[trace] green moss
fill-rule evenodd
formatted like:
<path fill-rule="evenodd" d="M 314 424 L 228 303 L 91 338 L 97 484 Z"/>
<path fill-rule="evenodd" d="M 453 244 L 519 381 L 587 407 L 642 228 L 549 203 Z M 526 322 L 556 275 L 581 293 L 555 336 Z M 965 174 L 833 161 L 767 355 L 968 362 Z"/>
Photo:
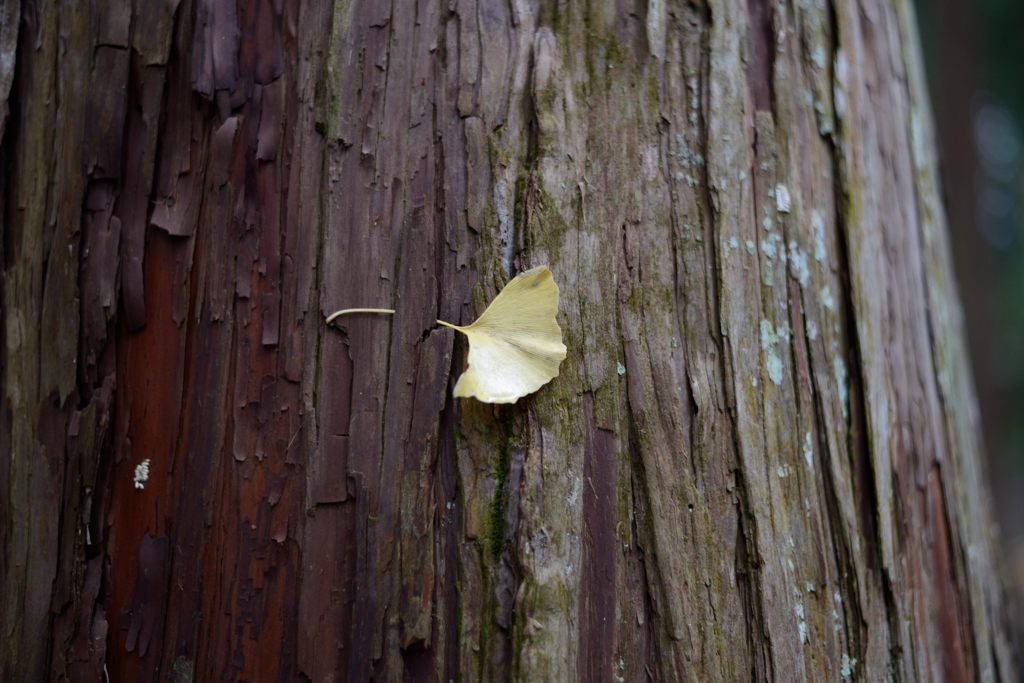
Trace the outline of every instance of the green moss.
<path fill-rule="evenodd" d="M 491 589 L 492 584 L 490 572 L 486 570 L 488 566 L 485 549 L 479 546 L 478 547 L 480 553 L 479 562 L 482 569 L 480 573 L 481 583 L 481 595 L 483 596 L 482 613 L 479 618 L 479 639 L 476 650 L 478 658 L 478 669 L 481 673 L 486 671 L 487 659 L 490 652 L 490 642 L 495 622 L 496 600 Z"/>
<path fill-rule="evenodd" d="M 494 474 L 496 483 L 495 492 L 490 504 L 488 515 L 487 548 L 492 560 L 499 558 L 503 548 L 505 527 L 504 510 L 507 503 L 507 472 L 509 463 L 510 445 L 508 440 L 504 440 L 499 448 L 497 461 Z"/>
<path fill-rule="evenodd" d="M 509 167 L 517 157 L 516 151 L 507 145 L 502 144 L 500 140 L 504 137 L 506 126 L 507 125 L 503 123 L 492 131 L 487 137 L 489 156 L 492 172 L 500 166 Z"/>
<path fill-rule="evenodd" d="M 482 313 L 486 308 L 488 304 L 488 297 L 481 282 L 477 282 L 473 287 L 472 292 L 473 306 L 475 313 L 475 317 Z"/>
<path fill-rule="evenodd" d="M 532 195 L 532 203 L 531 221 L 527 232 L 532 246 L 537 246 L 544 250 L 549 259 L 549 264 L 553 267 L 558 264 L 565 236 L 569 229 L 569 224 L 556 208 L 553 198 L 549 195 L 539 186 L 535 186 Z"/>
<path fill-rule="evenodd" d="M 648 102 L 651 114 L 657 114 L 660 110 L 660 89 L 657 77 L 657 73 L 652 69 L 647 80 L 647 86 Z"/>

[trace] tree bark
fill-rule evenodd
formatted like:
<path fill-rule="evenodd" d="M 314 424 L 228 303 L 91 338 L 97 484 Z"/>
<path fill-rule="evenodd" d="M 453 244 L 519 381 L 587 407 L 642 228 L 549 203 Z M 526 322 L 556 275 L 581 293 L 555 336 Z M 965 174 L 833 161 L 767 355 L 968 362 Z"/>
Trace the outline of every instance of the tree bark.
<path fill-rule="evenodd" d="M 210 0 L 4 3 L 0 28 L 0 88 L 11 112 L 3 132 L 3 358 L 0 415 L 3 679 L 101 680 L 404 680 L 1015 680 L 980 453 L 977 408 L 968 371 L 913 17 L 905 0 L 773 3 L 756 0 L 609 2 L 454 0 L 305 2 Z M 569 353 L 557 380 L 511 407 L 451 398 L 468 348 L 434 319 L 469 323 L 515 271 L 547 262 L 562 290 L 560 319 Z M 395 317 L 353 317 L 328 330 L 323 314 L 349 305 L 397 308 Z"/>

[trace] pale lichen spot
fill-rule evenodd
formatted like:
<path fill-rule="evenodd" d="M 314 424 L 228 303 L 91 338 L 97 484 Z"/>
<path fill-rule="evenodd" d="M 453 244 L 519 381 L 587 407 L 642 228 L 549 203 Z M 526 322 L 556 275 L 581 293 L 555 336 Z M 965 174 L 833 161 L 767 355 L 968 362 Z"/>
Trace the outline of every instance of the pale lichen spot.
<path fill-rule="evenodd" d="M 848 399 L 847 370 L 843 359 L 838 355 L 833 358 L 834 373 L 838 391 L 841 409 L 844 419 L 848 418 Z"/>
<path fill-rule="evenodd" d="M 751 240 L 747 239 L 745 243 L 746 249 L 749 255 L 754 255 L 756 247 L 755 243 Z"/>
<path fill-rule="evenodd" d="M 779 338 L 770 321 L 762 320 L 760 324 L 761 347 L 765 357 L 765 366 L 769 377 L 772 382 L 778 386 L 782 385 L 783 377 L 783 364 L 782 360 L 778 354 L 777 349 Z"/>
<path fill-rule="evenodd" d="M 833 97 L 835 113 L 837 118 L 841 119 L 845 117 L 846 111 L 845 90 L 847 89 L 849 69 L 848 64 L 842 49 L 836 50 L 833 71 L 834 75 L 833 80 Z"/>
<path fill-rule="evenodd" d="M 618 668 L 618 672 L 615 677 L 615 680 L 622 683 L 626 680 L 624 674 L 625 674 L 626 664 L 624 658 L 620 657 L 617 664 Z"/>
<path fill-rule="evenodd" d="M 848 654 L 844 652 L 842 655 L 841 662 L 840 675 L 844 680 L 848 680 L 852 678 L 858 660 L 855 658 L 850 658 Z"/>
<path fill-rule="evenodd" d="M 617 362 L 616 364 L 617 368 L 617 373 L 619 376 L 623 376 L 626 372 L 626 368 L 621 362 Z"/>
<path fill-rule="evenodd" d="M 805 434 L 803 449 L 804 458 L 808 468 L 813 468 L 813 447 L 811 434 L 808 430 Z"/>
<path fill-rule="evenodd" d="M 514 232 L 514 219 L 510 204 L 514 190 L 510 190 L 508 182 L 505 177 L 499 175 L 495 182 L 493 190 L 493 200 L 498 221 L 498 229 L 499 239 L 502 245 L 502 262 L 505 267 L 506 271 L 511 271 L 516 242 Z"/>
<path fill-rule="evenodd" d="M 791 208 L 791 198 L 787 187 L 781 183 L 776 186 L 775 192 L 776 206 L 779 213 L 789 213 Z"/>
<path fill-rule="evenodd" d="M 815 99 L 814 104 L 814 109 L 818 122 L 818 129 L 819 133 L 822 137 L 826 137 L 833 132 L 832 120 L 828 113 L 825 103 L 820 99 Z"/>
<path fill-rule="evenodd" d="M 780 479 L 785 479 L 789 474 L 790 470 L 788 465 L 783 464 L 777 467 L 777 474 Z"/>
<path fill-rule="evenodd" d="M 790 270 L 802 287 L 806 287 L 810 278 L 810 272 L 806 256 L 795 241 L 790 241 L 789 246 L 789 258 Z"/>
<path fill-rule="evenodd" d="M 825 244 L 824 221 L 820 212 L 816 210 L 812 210 L 811 215 L 811 221 L 814 239 L 814 257 L 816 261 L 820 263 L 824 261 L 827 255 Z"/>
<path fill-rule="evenodd" d="M 798 620 L 798 629 L 801 643 L 808 643 L 807 628 L 805 617 L 804 607 L 802 602 L 797 602 L 794 609 Z"/>
<path fill-rule="evenodd" d="M 829 287 L 825 286 L 820 293 L 820 299 L 823 306 L 829 310 L 835 310 L 835 300 Z"/>
<path fill-rule="evenodd" d="M 825 51 L 821 45 L 816 45 L 812 52 L 811 59 L 813 64 L 818 70 L 824 69 L 826 62 L 826 58 Z"/>
<path fill-rule="evenodd" d="M 577 476 L 572 479 L 571 487 L 567 495 L 566 500 L 568 508 L 573 509 L 579 500 L 583 489 L 583 482 L 582 477 Z"/>
<path fill-rule="evenodd" d="M 773 259 L 781 250 L 780 246 L 781 238 L 777 233 L 772 233 L 760 242 L 762 251 L 768 259 Z"/>
<path fill-rule="evenodd" d="M 808 337 L 812 342 L 818 338 L 819 332 L 818 328 L 816 323 L 812 320 L 807 322 L 807 331 Z"/>
<path fill-rule="evenodd" d="M 133 482 L 134 488 L 141 490 L 145 488 L 145 483 L 149 477 L 151 460 L 147 458 L 141 461 L 135 468 Z"/>

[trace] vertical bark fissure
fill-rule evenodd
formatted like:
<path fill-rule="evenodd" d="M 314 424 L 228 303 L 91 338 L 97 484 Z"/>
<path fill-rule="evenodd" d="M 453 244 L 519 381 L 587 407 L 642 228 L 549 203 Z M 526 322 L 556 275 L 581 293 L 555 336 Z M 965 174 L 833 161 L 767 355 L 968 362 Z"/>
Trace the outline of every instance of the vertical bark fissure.
<path fill-rule="evenodd" d="M 847 322 L 846 329 L 853 330 L 848 339 L 850 347 L 846 355 L 852 361 L 848 388 L 849 415 L 847 444 L 851 467 L 857 478 L 853 491 L 858 497 L 857 509 L 860 514 L 861 531 L 871 553 L 868 564 L 869 570 L 876 570 L 884 586 L 883 595 L 889 624 L 893 671 L 898 671 L 899 630 L 894 625 L 898 619 L 898 611 L 889 586 L 890 580 L 881 554 L 882 542 L 877 528 L 880 521 L 876 487 L 872 484 L 877 476 L 886 474 L 876 472 L 874 460 L 871 456 L 871 439 L 865 417 L 870 414 L 863 386 L 866 372 L 856 326 L 856 310 L 853 299 L 852 279 L 848 241 L 849 237 L 846 216 L 850 212 L 841 145 L 834 145 L 837 201 L 835 217 L 838 235 L 840 280 L 843 284 L 841 303 L 842 318 Z M 841 124 L 837 135 L 844 135 Z"/>
<path fill-rule="evenodd" d="M 634 514 L 631 525 L 634 542 L 643 571 L 641 575 L 643 579 L 641 588 L 648 614 L 652 619 L 646 624 L 649 635 L 649 641 L 654 657 L 646 665 L 655 669 L 667 678 L 673 668 L 670 663 L 672 657 L 664 645 L 665 633 L 660 638 L 655 631 L 654 616 L 663 622 L 671 618 L 664 613 L 667 609 L 657 595 L 664 589 L 663 582 L 656 555 L 657 545 L 653 528 L 649 518 L 641 527 L 640 514 Z M 646 509 L 642 511 L 649 517 L 652 513 L 650 485 L 639 442 L 636 434 L 638 427 L 631 416 L 625 425 L 631 475 L 630 480 L 633 500 L 643 499 Z M 625 399 L 627 414 L 633 415 L 627 391 Z M 661 622 L 660 627 L 663 632 L 668 630 L 665 624 Z"/>
<path fill-rule="evenodd" d="M 766 607 L 764 603 L 765 587 L 763 572 L 765 560 L 758 546 L 758 526 L 761 522 L 756 515 L 748 476 L 744 469 L 743 445 L 739 420 L 736 372 L 732 338 L 724 337 L 723 322 L 728 317 L 722 308 L 727 304 L 719 291 L 723 288 L 723 266 L 716 245 L 725 238 L 717 233 L 722 229 L 719 205 L 722 199 L 713 188 L 711 166 L 714 144 L 711 138 L 711 90 L 713 86 L 713 64 L 724 56 L 713 53 L 712 23 L 728 21 L 723 17 L 716 17 L 710 4 L 704 6 L 704 23 L 708 28 L 702 33 L 701 106 L 699 144 L 705 162 L 702 166 L 701 196 L 707 209 L 705 240 L 708 245 L 711 300 L 708 305 L 714 327 L 710 334 L 718 349 L 719 369 L 726 398 L 731 447 L 735 463 L 734 473 L 737 496 L 737 534 L 746 546 L 737 550 L 737 560 L 745 562 L 746 566 L 737 569 L 737 575 L 748 577 L 742 583 L 746 589 L 743 602 L 748 642 L 752 643 L 751 666 L 755 678 L 775 679 L 775 662 L 771 654 L 773 645 L 767 625 Z"/>
<path fill-rule="evenodd" d="M 874 462 L 870 454 L 870 438 L 866 431 L 866 417 L 870 414 L 863 386 L 865 367 L 856 321 L 849 239 L 849 217 L 852 211 L 845 155 L 846 120 L 838 116 L 834 133 L 826 138 L 831 149 L 835 203 L 834 217 L 837 237 L 839 280 L 842 286 L 841 311 L 850 347 L 846 355 L 852 360 L 848 390 L 847 452 L 852 472 L 857 477 L 852 490 L 861 502 L 856 507 L 860 515 L 861 531 L 871 554 L 866 566 L 868 572 L 877 571 L 882 587 L 882 596 L 886 613 L 891 671 L 899 672 L 899 628 L 895 625 L 898 617 L 882 555 L 882 541 L 876 529 L 876 518 L 880 513 L 876 501 Z M 840 111 L 839 95 L 842 85 L 834 71 L 843 43 L 840 21 L 834 1 L 830 0 L 827 7 L 832 37 L 830 79 L 833 111 Z M 847 618 L 848 632 L 857 637 L 850 640 L 860 648 L 860 661 L 868 660 L 864 634 L 865 621 L 851 626 Z M 860 603 L 865 590 L 870 590 L 870 586 L 861 586 L 859 590 L 848 593 L 847 600 L 854 599 L 854 616 L 864 614 L 866 607 Z M 853 572 L 851 578 L 854 583 L 858 573 Z"/>

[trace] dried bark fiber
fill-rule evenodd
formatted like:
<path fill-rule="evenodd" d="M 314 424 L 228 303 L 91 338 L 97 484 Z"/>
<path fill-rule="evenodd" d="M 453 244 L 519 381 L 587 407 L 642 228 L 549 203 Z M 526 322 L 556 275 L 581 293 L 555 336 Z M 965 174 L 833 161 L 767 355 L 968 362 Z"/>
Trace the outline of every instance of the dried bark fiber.
<path fill-rule="evenodd" d="M 161 0 L 70 3 L 0 2 L 3 185 L 0 434 L 0 671 L 4 680 L 148 680 L 882 680 L 1014 680 L 965 353 L 912 15 L 906 0 L 646 2 Z M 560 319 L 570 353 L 556 382 L 509 408 L 450 398 L 467 345 L 432 321 L 471 322 L 515 270 L 547 262 L 563 291 Z M 357 317 L 327 331 L 323 314 L 347 306 L 396 307 L 395 319 Z M 148 458 L 150 478 L 137 490 L 132 473 Z"/>

